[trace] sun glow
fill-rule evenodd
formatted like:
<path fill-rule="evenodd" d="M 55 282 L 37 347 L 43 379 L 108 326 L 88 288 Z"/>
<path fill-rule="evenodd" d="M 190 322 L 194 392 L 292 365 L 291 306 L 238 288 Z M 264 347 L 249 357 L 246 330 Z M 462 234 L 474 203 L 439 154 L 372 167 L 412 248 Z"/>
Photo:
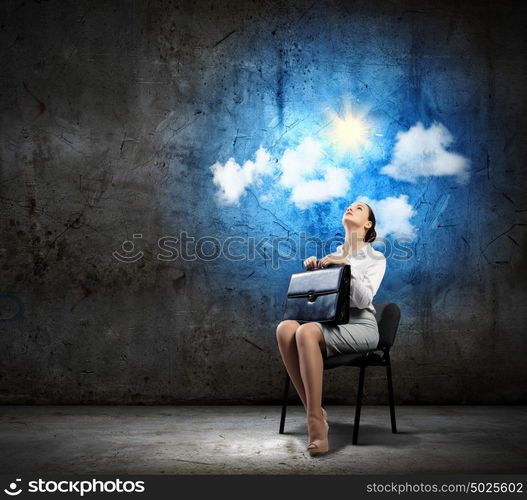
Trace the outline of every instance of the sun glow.
<path fill-rule="evenodd" d="M 362 116 L 353 114 L 350 106 L 347 102 L 345 106 L 345 111 L 343 117 L 331 110 L 327 113 L 332 121 L 332 129 L 330 134 L 333 140 L 341 149 L 356 152 L 360 149 L 360 147 L 366 144 L 368 140 L 369 129 L 364 121 Z"/>

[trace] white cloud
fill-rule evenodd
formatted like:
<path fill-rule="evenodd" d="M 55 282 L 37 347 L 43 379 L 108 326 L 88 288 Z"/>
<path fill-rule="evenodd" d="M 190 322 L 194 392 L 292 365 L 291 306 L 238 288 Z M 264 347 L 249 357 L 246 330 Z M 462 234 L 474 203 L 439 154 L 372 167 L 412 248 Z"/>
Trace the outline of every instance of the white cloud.
<path fill-rule="evenodd" d="M 323 158 L 323 154 L 321 144 L 309 137 L 303 139 L 299 146 L 295 149 L 286 149 L 280 161 L 280 165 L 282 169 L 282 175 L 279 182 L 285 187 L 292 188 L 305 181 L 305 178 L 315 173 L 320 169 L 320 165 Z"/>
<path fill-rule="evenodd" d="M 337 197 L 342 197 L 346 194 L 350 187 L 351 172 L 346 169 L 324 165 L 324 156 L 321 144 L 307 136 L 296 149 L 286 149 L 279 163 L 282 170 L 282 174 L 279 181 L 282 186 L 291 189 L 290 199 L 299 209 L 307 209 L 311 204 L 324 202 Z"/>
<path fill-rule="evenodd" d="M 358 200 L 366 203 L 371 206 L 376 218 L 376 233 L 379 238 L 392 234 L 396 238 L 401 238 L 405 237 L 413 239 L 416 237 L 417 227 L 413 226 L 409 219 L 417 213 L 408 202 L 408 195 L 400 195 L 397 197 L 389 197 L 379 200 L 372 200 L 366 197 L 359 197 Z"/>
<path fill-rule="evenodd" d="M 260 186 L 263 182 L 262 178 L 273 173 L 274 169 L 279 168 L 281 175 L 277 183 L 291 192 L 290 199 L 299 209 L 305 209 L 314 204 L 345 196 L 350 187 L 351 172 L 347 169 L 329 166 L 325 163 L 322 145 L 310 137 L 303 139 L 296 149 L 286 149 L 275 167 L 271 161 L 270 154 L 262 146 L 256 153 L 255 161 L 246 161 L 241 167 L 232 157 L 224 164 L 217 162 L 209 168 L 213 173 L 213 182 L 219 188 L 216 195 L 219 202 L 226 205 L 236 205 L 250 185 Z M 260 196 L 260 201 L 272 201 L 275 197 L 274 192 L 270 191 Z"/>
<path fill-rule="evenodd" d="M 435 122 L 426 130 L 421 122 L 418 122 L 406 132 L 399 132 L 396 137 L 397 141 L 394 147 L 391 163 L 381 168 L 381 173 L 388 175 L 396 179 L 416 182 L 419 177 L 455 175 L 459 183 L 467 182 L 469 175 L 469 160 L 459 154 L 446 151 L 447 147 L 453 142 L 453 137 L 443 124 Z"/>
<path fill-rule="evenodd" d="M 349 173 L 343 169 L 334 167 L 328 167 L 324 174 L 324 178 L 319 180 L 313 180 L 302 182 L 294 187 L 291 194 L 291 199 L 299 209 L 303 209 L 308 208 L 311 204 L 323 202 L 338 197 L 343 197 L 348 191 L 350 187 L 349 177 Z"/>
<path fill-rule="evenodd" d="M 209 168 L 213 173 L 213 182 L 220 189 L 217 193 L 218 200 L 222 203 L 228 205 L 234 205 L 239 203 L 239 199 L 245 192 L 246 188 L 253 184 L 260 185 L 262 176 L 271 174 L 273 170 L 273 166 L 271 162 L 269 153 L 261 146 L 256 153 L 254 162 L 250 160 L 246 161 L 241 167 L 232 157 L 224 164 L 217 162 Z"/>

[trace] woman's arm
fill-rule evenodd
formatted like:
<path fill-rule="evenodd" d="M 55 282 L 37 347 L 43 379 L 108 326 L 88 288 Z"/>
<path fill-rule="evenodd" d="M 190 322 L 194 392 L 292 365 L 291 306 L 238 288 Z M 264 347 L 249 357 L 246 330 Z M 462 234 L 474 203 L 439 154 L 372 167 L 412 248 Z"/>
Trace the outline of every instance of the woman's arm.
<path fill-rule="evenodd" d="M 386 267 L 386 258 L 377 260 L 369 266 L 364 274 L 360 273 L 357 269 L 350 265 L 351 276 L 350 289 L 350 296 L 352 301 L 357 307 L 361 309 L 365 308 L 369 305 L 379 288 L 385 273 Z"/>

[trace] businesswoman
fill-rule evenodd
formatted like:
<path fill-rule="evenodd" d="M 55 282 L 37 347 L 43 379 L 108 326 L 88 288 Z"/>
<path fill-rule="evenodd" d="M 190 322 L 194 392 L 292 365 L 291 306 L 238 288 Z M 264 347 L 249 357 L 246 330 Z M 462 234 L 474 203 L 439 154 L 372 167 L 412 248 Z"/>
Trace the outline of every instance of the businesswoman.
<path fill-rule="evenodd" d="M 355 202 L 348 207 L 342 217 L 342 223 L 345 230 L 345 242 L 338 246 L 336 252 L 328 255 L 319 260 L 314 255 L 304 261 L 305 268 L 309 270 L 335 265 L 349 264 L 351 272 L 350 295 L 350 318 L 348 324 L 338 325 L 315 322 L 303 322 L 292 320 L 281 321 L 276 329 L 277 341 L 282 359 L 292 382 L 306 410 L 309 437 L 307 450 L 312 456 L 329 451 L 327 413 L 322 407 L 323 366 L 325 357 L 348 352 L 363 352 L 377 348 L 379 335 L 373 300 L 384 276 L 386 268 L 386 260 L 384 254 L 374 249 L 371 244 L 376 238 L 375 226 L 376 222 L 374 214 L 370 206 L 362 202 Z"/>

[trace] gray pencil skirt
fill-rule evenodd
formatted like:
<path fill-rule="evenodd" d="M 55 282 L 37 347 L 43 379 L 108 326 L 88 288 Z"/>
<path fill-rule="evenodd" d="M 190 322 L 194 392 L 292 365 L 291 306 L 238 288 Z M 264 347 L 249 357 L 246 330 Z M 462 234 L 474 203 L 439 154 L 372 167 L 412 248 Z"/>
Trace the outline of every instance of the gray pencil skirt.
<path fill-rule="evenodd" d="M 379 341 L 378 325 L 374 314 L 370 311 L 366 309 L 350 308 L 350 316 L 347 324 L 335 325 L 325 323 L 315 322 L 321 329 L 326 343 L 327 357 L 333 356 L 339 354 L 368 351 L 376 348 Z"/>

